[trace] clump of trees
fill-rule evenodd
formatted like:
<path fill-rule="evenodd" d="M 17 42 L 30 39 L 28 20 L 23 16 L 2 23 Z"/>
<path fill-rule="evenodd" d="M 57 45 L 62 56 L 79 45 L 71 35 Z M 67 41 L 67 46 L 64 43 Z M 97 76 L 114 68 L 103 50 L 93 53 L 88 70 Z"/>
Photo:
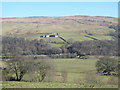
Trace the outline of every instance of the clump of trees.
<path fill-rule="evenodd" d="M 115 58 L 103 57 L 101 58 L 97 61 L 96 66 L 98 73 L 104 73 L 108 75 L 111 75 L 111 71 L 112 72 L 118 73 L 118 62 Z"/>
<path fill-rule="evenodd" d="M 2 51 L 3 57 L 10 57 L 12 55 L 40 55 L 42 54 L 47 55 L 54 54 L 58 54 L 62 53 L 62 49 L 58 47 L 59 48 L 55 47 L 52 47 L 50 46 L 43 40 L 42 39 L 38 40 L 34 39 L 36 40 L 27 40 L 23 38 L 8 37 L 3 37 L 2 42 Z"/>
<path fill-rule="evenodd" d="M 91 41 L 77 42 L 73 43 L 72 45 L 67 48 L 70 53 L 77 53 L 79 55 L 83 54 L 88 55 L 105 55 L 114 56 L 118 55 L 118 42 L 117 41 L 107 40 L 97 40 L 95 41 Z"/>
<path fill-rule="evenodd" d="M 15 56 L 10 60 L 6 61 L 7 65 L 7 67 L 3 70 L 3 74 L 2 77 L 3 75 L 3 80 L 10 80 L 21 81 L 26 74 L 31 73 L 36 75 L 37 76 L 33 79 L 36 79 L 37 78 L 39 82 L 43 81 L 45 79 L 47 72 L 48 71 L 52 69 L 54 69 L 52 62 L 52 61 L 49 60 L 49 58 L 43 59 L 34 59 L 28 56 Z"/>

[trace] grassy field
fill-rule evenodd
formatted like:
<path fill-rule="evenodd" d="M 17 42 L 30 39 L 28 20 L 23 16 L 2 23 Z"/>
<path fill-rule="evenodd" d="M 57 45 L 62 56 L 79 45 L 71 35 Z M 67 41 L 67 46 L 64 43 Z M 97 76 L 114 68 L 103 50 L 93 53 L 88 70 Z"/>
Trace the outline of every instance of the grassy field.
<path fill-rule="evenodd" d="M 86 87 L 91 88 L 95 87 L 97 88 L 101 88 L 101 87 L 105 88 L 110 87 L 108 88 L 113 88 L 117 87 L 117 84 L 115 80 L 117 80 L 117 79 L 115 76 L 114 78 L 110 76 L 106 76 L 100 75 L 96 73 L 95 62 L 96 64 L 97 59 L 84 59 L 86 60 L 80 59 L 53 59 L 53 61 L 55 68 L 51 74 L 49 74 L 43 82 L 24 82 L 6 81 L 3 82 L 3 87 L 6 88 L 88 88 Z M 31 78 L 34 76 L 26 75 L 23 78 L 23 80 L 27 80 L 27 78 Z M 112 79 L 112 84 L 111 82 Z M 63 74 L 64 73 L 66 74 Z"/>
<path fill-rule="evenodd" d="M 63 83 L 53 82 L 55 83 L 51 82 L 47 83 L 48 82 L 18 82 L 10 81 L 12 82 L 4 81 L 6 82 L 2 82 L 4 83 L 2 87 L 5 88 L 117 88 L 117 86 L 115 85 L 102 85 L 104 86 L 98 85 L 83 85 L 72 83 Z"/>
<path fill-rule="evenodd" d="M 53 43 L 49 43 L 47 44 L 53 47 L 60 47 L 64 45 L 65 44 L 57 44 Z"/>

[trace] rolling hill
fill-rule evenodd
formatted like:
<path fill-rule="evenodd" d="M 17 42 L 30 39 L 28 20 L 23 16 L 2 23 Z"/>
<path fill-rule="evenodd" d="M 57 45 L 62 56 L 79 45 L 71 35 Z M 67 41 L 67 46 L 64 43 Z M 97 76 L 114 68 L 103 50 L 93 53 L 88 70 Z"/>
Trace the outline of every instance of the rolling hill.
<path fill-rule="evenodd" d="M 111 32 L 114 32 L 115 30 L 111 28 L 108 27 L 111 25 L 117 25 L 117 18 L 110 17 L 94 16 L 66 16 L 64 17 L 28 17 L 10 18 L 0 18 L 3 20 L 0 20 L 2 24 L 2 33 L 0 33 L 0 35 L 5 36 L 12 36 L 23 37 L 29 39 L 39 39 L 40 37 L 38 36 L 43 35 L 44 35 L 48 33 L 57 33 L 65 39 L 69 41 L 78 41 L 93 40 L 93 38 L 97 39 L 98 40 L 104 40 L 102 39 L 111 40 L 112 38 L 112 36 L 107 35 Z M 63 41 L 58 38 L 43 38 L 47 41 L 51 41 L 52 42 L 57 41 Z M 87 35 L 88 37 L 85 36 Z"/>

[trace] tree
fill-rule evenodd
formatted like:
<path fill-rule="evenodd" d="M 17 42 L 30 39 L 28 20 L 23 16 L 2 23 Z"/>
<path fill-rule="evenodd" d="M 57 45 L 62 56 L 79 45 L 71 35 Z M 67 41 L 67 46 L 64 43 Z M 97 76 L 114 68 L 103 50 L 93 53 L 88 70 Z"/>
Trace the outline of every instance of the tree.
<path fill-rule="evenodd" d="M 54 69 L 54 66 L 52 60 L 50 60 L 50 59 L 46 57 L 47 58 L 42 59 L 38 59 L 34 60 L 34 64 L 32 65 L 32 69 L 31 69 L 36 76 L 37 77 L 37 81 L 42 82 L 45 78 L 47 75 L 47 74 L 49 71 Z"/>
<path fill-rule="evenodd" d="M 17 81 L 21 81 L 23 77 L 30 69 L 30 63 L 31 63 L 28 57 L 18 56 L 13 57 L 11 60 L 10 59 L 7 63 L 7 71 L 9 71 L 9 74 L 15 74 L 11 76 L 15 76 L 13 78 Z"/>
<path fill-rule="evenodd" d="M 116 59 L 107 57 L 102 57 L 104 58 L 101 58 L 97 61 L 96 66 L 98 72 L 101 73 L 107 73 L 107 75 L 110 75 L 110 72 L 116 72 L 118 67 L 118 61 Z"/>
<path fill-rule="evenodd" d="M 48 55 L 54 54 L 58 54 L 62 53 L 62 52 L 61 48 L 56 47 L 52 47 L 48 49 L 47 52 Z"/>

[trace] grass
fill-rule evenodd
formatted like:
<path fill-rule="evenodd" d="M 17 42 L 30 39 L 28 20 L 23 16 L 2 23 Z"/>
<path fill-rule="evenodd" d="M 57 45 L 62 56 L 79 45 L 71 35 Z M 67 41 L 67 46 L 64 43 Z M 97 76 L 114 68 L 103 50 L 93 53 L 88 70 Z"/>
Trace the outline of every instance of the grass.
<path fill-rule="evenodd" d="M 72 72 L 84 72 L 88 71 L 88 67 L 89 69 L 90 70 L 95 70 L 96 68 L 95 69 L 95 64 L 97 60 L 98 59 L 90 59 L 86 60 L 82 59 L 54 59 L 55 64 L 57 68 L 56 69 L 60 71 L 62 70 L 66 70 Z"/>
<path fill-rule="evenodd" d="M 65 44 L 57 44 L 53 43 L 49 43 L 47 44 L 53 47 L 60 47 Z"/>
<path fill-rule="evenodd" d="M 110 40 L 114 39 L 110 36 L 102 35 L 94 35 L 90 37 L 93 37 L 99 40 Z"/>
<path fill-rule="evenodd" d="M 93 86 L 95 85 L 89 85 L 85 86 L 87 85 L 83 85 L 72 83 L 62 83 L 54 82 L 56 83 L 50 82 L 18 82 L 10 81 L 12 82 L 6 81 L 2 82 L 5 83 L 1 86 L 4 88 L 103 88 L 103 87 L 104 86 L 104 88 L 113 88 L 117 88 L 116 85 L 111 85 L 113 86 L 108 85 L 104 85 L 102 86 L 98 85 Z"/>

